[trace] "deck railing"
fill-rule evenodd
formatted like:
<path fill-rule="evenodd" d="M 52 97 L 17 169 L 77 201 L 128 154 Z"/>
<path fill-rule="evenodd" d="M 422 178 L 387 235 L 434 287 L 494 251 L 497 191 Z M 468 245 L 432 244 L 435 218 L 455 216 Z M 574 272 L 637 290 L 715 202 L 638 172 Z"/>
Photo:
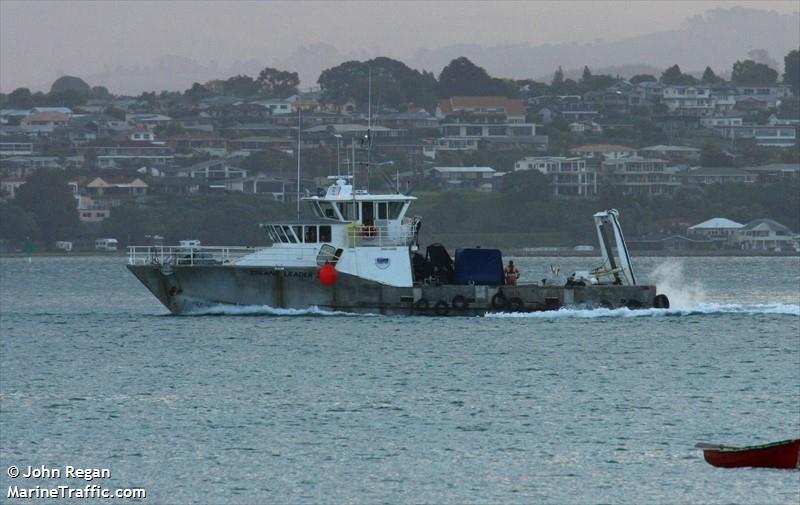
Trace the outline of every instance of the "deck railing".
<path fill-rule="evenodd" d="M 128 263 L 132 265 L 147 265 L 164 266 L 168 265 L 179 266 L 212 265 L 220 265 L 229 263 L 248 254 L 252 253 L 257 249 L 244 247 L 213 247 L 199 246 L 195 247 L 177 246 L 128 246 L 129 255 Z"/>
<path fill-rule="evenodd" d="M 396 227 L 380 226 L 370 226 L 354 224 L 347 227 L 347 236 L 346 234 L 347 247 L 358 247 L 371 246 L 382 247 L 405 246 L 411 245 L 414 241 L 415 235 L 411 227 L 407 225 L 398 230 Z"/>

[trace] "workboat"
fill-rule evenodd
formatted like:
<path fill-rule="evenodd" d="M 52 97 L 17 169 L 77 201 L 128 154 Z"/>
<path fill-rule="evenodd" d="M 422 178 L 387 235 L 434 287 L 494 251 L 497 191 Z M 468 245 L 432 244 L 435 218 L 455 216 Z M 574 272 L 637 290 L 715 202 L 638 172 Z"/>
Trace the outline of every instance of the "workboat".
<path fill-rule="evenodd" d="M 594 214 L 603 265 L 566 276 L 554 269 L 551 275 L 535 282 L 518 284 L 512 279 L 506 279 L 502 254 L 500 250 L 480 247 L 457 249 L 453 258 L 443 244 L 432 244 L 420 250 L 421 216 L 407 217 L 415 197 L 399 193 L 375 194 L 354 188 L 350 176 L 333 176 L 327 188 L 301 199 L 312 209 L 314 217 L 260 225 L 270 245 L 256 248 L 188 246 L 129 246 L 128 268 L 172 313 L 179 314 L 215 305 L 237 305 L 303 309 L 314 307 L 324 310 L 360 313 L 420 315 L 480 315 L 489 312 L 512 312 L 554 310 L 567 306 L 619 308 L 668 308 L 669 300 L 652 285 L 638 285 L 615 209 Z"/>
<path fill-rule="evenodd" d="M 714 444 L 699 443 L 696 447 L 704 449 L 704 458 L 710 464 L 717 467 L 731 468 L 750 467 L 790 469 L 800 469 L 800 439 L 793 439 L 768 444 L 743 447 L 737 447 Z"/>

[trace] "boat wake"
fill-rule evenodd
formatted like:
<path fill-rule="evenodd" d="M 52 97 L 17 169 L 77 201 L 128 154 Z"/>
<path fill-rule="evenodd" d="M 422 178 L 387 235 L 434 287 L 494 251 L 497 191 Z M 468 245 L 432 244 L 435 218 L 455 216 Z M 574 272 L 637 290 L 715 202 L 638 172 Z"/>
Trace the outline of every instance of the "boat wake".
<path fill-rule="evenodd" d="M 704 315 L 733 314 L 760 314 L 800 316 L 800 305 L 794 304 L 726 304 L 702 303 L 691 307 L 668 309 L 641 309 L 633 310 L 626 308 L 611 309 L 599 308 L 594 309 L 586 308 L 564 308 L 554 311 L 519 313 L 488 313 L 483 317 L 498 318 L 607 318 L 648 317 L 674 317 Z"/>
<path fill-rule="evenodd" d="M 264 305 L 229 305 L 221 304 L 210 306 L 199 306 L 191 309 L 183 313 L 184 316 L 206 316 L 210 315 L 229 316 L 337 316 L 341 317 L 358 316 L 369 316 L 373 314 L 361 314 L 339 311 L 330 311 L 321 309 L 315 305 L 305 309 L 281 308 L 276 308 Z"/>

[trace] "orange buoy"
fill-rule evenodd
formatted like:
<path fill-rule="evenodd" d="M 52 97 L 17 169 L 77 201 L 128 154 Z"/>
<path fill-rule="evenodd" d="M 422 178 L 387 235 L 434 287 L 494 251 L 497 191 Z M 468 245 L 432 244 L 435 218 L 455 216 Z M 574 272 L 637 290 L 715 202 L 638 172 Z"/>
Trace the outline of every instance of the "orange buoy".
<path fill-rule="evenodd" d="M 338 274 L 334 266 L 329 263 L 327 263 L 321 267 L 319 271 L 319 277 L 320 281 L 323 285 L 328 286 L 332 285 L 336 282 Z"/>

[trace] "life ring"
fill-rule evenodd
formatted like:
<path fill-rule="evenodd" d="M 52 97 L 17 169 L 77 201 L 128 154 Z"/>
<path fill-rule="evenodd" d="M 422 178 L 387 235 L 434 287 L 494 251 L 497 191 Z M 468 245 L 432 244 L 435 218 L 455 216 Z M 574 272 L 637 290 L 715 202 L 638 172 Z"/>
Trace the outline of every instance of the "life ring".
<path fill-rule="evenodd" d="M 461 295 L 457 295 L 452 299 L 451 304 L 452 308 L 459 311 L 464 310 L 468 307 L 469 303 L 466 297 Z"/>
<path fill-rule="evenodd" d="M 448 315 L 450 307 L 448 303 L 443 300 L 441 300 L 436 303 L 434 307 L 434 311 L 437 316 L 444 316 Z"/>
<path fill-rule="evenodd" d="M 369 239 L 375 239 L 378 235 L 378 228 L 373 225 L 366 225 L 361 227 L 361 234 L 362 238 Z"/>
<path fill-rule="evenodd" d="M 670 302 L 667 296 L 663 294 L 659 294 L 654 297 L 653 303 L 653 307 L 660 309 L 668 309 L 670 306 Z"/>
<path fill-rule="evenodd" d="M 507 305 L 509 312 L 522 312 L 524 309 L 524 304 L 523 300 L 517 297 L 512 297 L 514 298 L 509 299 Z"/>
<path fill-rule="evenodd" d="M 414 304 L 415 311 L 418 313 L 423 313 L 427 311 L 429 307 L 429 304 L 428 300 L 424 298 L 419 298 Z"/>
<path fill-rule="evenodd" d="M 507 307 L 507 300 L 505 296 L 502 292 L 498 292 L 491 298 L 491 305 L 493 309 L 498 310 L 505 310 Z"/>

